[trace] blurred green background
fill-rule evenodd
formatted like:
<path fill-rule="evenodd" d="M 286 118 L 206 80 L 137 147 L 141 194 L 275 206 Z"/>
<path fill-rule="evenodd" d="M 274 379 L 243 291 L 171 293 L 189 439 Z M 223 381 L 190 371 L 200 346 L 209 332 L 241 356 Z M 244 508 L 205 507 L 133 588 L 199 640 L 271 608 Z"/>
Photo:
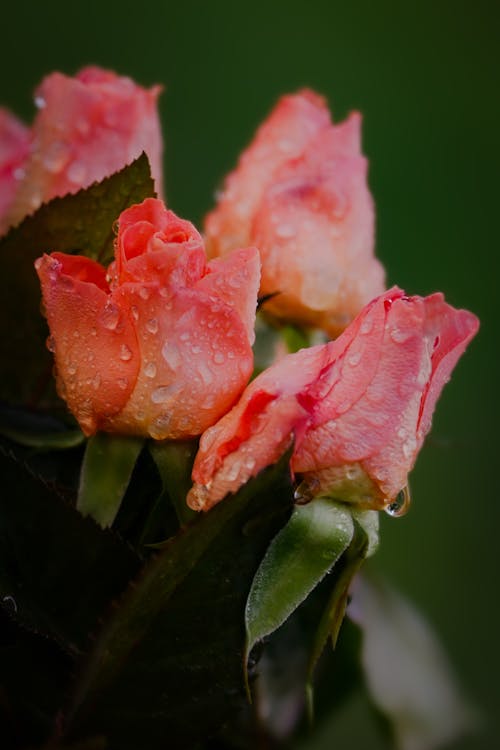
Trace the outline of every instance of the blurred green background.
<path fill-rule="evenodd" d="M 168 203 L 178 214 L 198 222 L 213 202 L 214 191 L 279 95 L 307 85 L 327 95 L 337 121 L 354 107 L 364 114 L 364 149 L 370 160 L 370 182 L 377 206 L 377 247 L 390 281 L 415 294 L 443 290 L 451 304 L 476 311 L 483 325 L 440 401 L 432 431 L 412 476 L 413 508 L 404 519 L 383 518 L 382 543 L 376 564 L 432 621 L 445 644 L 467 693 L 484 714 L 483 732 L 454 746 L 464 750 L 500 747 L 498 712 L 500 608 L 498 604 L 500 503 L 496 488 L 498 401 L 495 395 L 500 381 L 497 350 L 499 152 L 498 135 L 500 130 L 498 6 L 492 2 L 408 2 L 257 0 L 251 3 L 170 1 L 69 3 L 60 1 L 43 3 L 9 2 L 2 12 L 2 41 L 0 47 L 0 101 L 28 120 L 33 116 L 32 91 L 43 75 L 57 68 L 71 74 L 88 62 L 110 67 L 145 84 L 165 84 L 161 107 L 166 144 L 165 160 Z M 375 738 L 373 720 L 362 698 L 348 704 L 339 722 L 313 744 L 314 748 L 384 748 Z"/>

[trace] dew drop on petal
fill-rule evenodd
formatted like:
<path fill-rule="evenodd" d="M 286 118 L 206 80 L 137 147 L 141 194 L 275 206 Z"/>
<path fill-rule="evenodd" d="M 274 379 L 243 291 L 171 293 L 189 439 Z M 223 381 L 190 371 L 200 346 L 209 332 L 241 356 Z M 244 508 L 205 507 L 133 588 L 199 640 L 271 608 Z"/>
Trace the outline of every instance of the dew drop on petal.
<path fill-rule="evenodd" d="M 100 316 L 100 321 L 104 327 L 110 330 L 116 330 L 120 317 L 120 312 L 118 307 L 112 302 L 107 302 Z"/>
<path fill-rule="evenodd" d="M 125 344 L 122 344 L 120 348 L 120 352 L 119 356 L 122 361 L 129 361 L 132 357 L 132 352 L 130 348 Z"/>
<path fill-rule="evenodd" d="M 67 177 L 70 181 L 76 185 L 81 185 L 85 180 L 87 173 L 87 169 L 84 163 L 79 161 L 75 161 L 67 168 L 66 173 Z"/>
<path fill-rule="evenodd" d="M 50 336 L 46 339 L 46 346 L 49 351 L 53 353 L 55 352 L 56 346 L 54 337 Z"/>
<path fill-rule="evenodd" d="M 392 517 L 400 517 L 406 514 L 409 509 L 411 502 L 411 497 L 409 487 L 405 486 L 398 494 L 394 500 L 388 504 L 384 511 Z"/>
<path fill-rule="evenodd" d="M 360 327 L 360 334 L 365 335 L 371 332 L 373 325 L 372 319 L 368 317 L 363 320 L 363 321 Z"/>
<path fill-rule="evenodd" d="M 126 378 L 119 378 L 117 379 L 117 383 L 118 387 L 122 390 L 124 390 L 127 388 L 128 384 L 128 379 Z"/>
<path fill-rule="evenodd" d="M 146 329 L 152 334 L 156 334 L 158 331 L 158 321 L 156 318 L 152 318 L 146 322 Z"/>
<path fill-rule="evenodd" d="M 393 342 L 400 344 L 405 343 L 413 334 L 411 330 L 404 330 L 397 328 L 393 328 L 390 332 L 390 337 Z"/>
<path fill-rule="evenodd" d="M 146 365 L 144 372 L 146 376 L 147 377 L 152 379 L 156 376 L 157 370 L 156 365 L 152 362 L 151 362 Z"/>

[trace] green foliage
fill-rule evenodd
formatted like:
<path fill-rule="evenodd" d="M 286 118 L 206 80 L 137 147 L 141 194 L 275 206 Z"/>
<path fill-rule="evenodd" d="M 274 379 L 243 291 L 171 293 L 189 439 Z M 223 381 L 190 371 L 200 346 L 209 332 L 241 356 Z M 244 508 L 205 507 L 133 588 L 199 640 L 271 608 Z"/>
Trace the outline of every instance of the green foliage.
<path fill-rule="evenodd" d="M 102 527 L 111 526 L 117 514 L 129 483 L 136 462 L 144 444 L 144 439 L 135 437 L 112 435 L 104 433 L 97 433 L 88 440 L 82 465 L 77 503 L 77 508 L 84 516 L 89 515 Z"/>
<path fill-rule="evenodd" d="M 346 507 L 327 499 L 319 498 L 305 505 L 296 507 L 289 522 L 273 541 L 266 554 L 253 581 L 245 610 L 248 655 L 257 641 L 277 629 L 317 585 L 334 565 L 350 543 L 354 529 L 351 514 Z"/>
<path fill-rule="evenodd" d="M 174 748 L 192 747 L 212 734 L 245 703 L 243 684 L 244 606 L 253 577 L 267 546 L 286 518 L 293 499 L 286 456 L 279 464 L 266 470 L 237 494 L 229 498 L 182 530 L 149 562 L 115 609 L 96 642 L 78 680 L 67 726 L 68 738 L 107 734 L 110 748 L 160 747 L 166 740 Z"/>
<path fill-rule="evenodd" d="M 2 314 L 0 318 L 0 360 L 2 364 L 2 378 L 0 384 L 0 399 L 17 404 L 35 405 L 39 403 L 61 406 L 52 384 L 52 357 L 44 346 L 49 331 L 40 313 L 41 296 L 38 279 L 34 267 L 35 260 L 43 254 L 57 251 L 85 255 L 107 265 L 113 257 L 114 223 L 122 210 L 155 194 L 147 157 L 143 155 L 119 172 L 75 194 L 54 199 L 41 207 L 0 239 L 0 260 L 2 271 L 0 278 L 0 298 L 2 302 Z"/>

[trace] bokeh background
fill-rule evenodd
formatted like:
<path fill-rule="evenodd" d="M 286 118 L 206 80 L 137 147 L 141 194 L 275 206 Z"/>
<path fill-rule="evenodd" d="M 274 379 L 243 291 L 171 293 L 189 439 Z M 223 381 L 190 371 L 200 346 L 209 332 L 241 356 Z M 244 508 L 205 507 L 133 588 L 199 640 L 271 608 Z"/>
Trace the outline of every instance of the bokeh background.
<path fill-rule="evenodd" d="M 337 121 L 356 108 L 364 114 L 364 149 L 370 160 L 370 182 L 377 206 L 377 249 L 388 271 L 388 281 L 420 295 L 442 289 L 452 304 L 474 310 L 482 320 L 481 332 L 458 367 L 439 404 L 432 431 L 412 476 L 413 508 L 404 519 L 383 518 L 382 545 L 375 564 L 426 613 L 443 640 L 465 690 L 483 714 L 483 732 L 454 745 L 462 750 L 500 747 L 499 708 L 499 588 L 500 520 L 498 432 L 498 247 L 500 162 L 498 144 L 500 128 L 498 6 L 489 0 L 404 2 L 359 0 L 255 0 L 251 2 L 185 0 L 54 2 L 9 2 L 1 13 L 0 101 L 29 121 L 33 115 L 32 92 L 43 74 L 58 69 L 71 74 L 88 62 L 110 67 L 145 84 L 162 83 L 165 87 L 161 108 L 166 144 L 165 160 L 168 203 L 179 214 L 197 222 L 212 205 L 214 191 L 279 95 L 307 85 L 327 95 Z M 355 695 L 334 725 L 326 727 L 309 748 L 385 748 L 374 736 L 373 719 L 363 698 Z"/>

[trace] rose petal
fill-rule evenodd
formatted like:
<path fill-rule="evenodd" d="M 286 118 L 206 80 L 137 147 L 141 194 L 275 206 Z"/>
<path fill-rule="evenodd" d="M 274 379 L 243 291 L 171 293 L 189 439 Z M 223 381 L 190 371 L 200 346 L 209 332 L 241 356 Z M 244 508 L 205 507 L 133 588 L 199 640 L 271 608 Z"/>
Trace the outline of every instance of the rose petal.
<path fill-rule="evenodd" d="M 65 400 L 86 434 L 92 434 L 123 408 L 134 387 L 139 369 L 137 340 L 127 311 L 122 308 L 121 300 L 107 293 L 104 269 L 97 263 L 86 258 L 55 253 L 50 256 L 45 255 L 35 264 L 41 284 L 45 309 L 51 333 L 50 347 L 54 352 L 60 394 Z"/>

